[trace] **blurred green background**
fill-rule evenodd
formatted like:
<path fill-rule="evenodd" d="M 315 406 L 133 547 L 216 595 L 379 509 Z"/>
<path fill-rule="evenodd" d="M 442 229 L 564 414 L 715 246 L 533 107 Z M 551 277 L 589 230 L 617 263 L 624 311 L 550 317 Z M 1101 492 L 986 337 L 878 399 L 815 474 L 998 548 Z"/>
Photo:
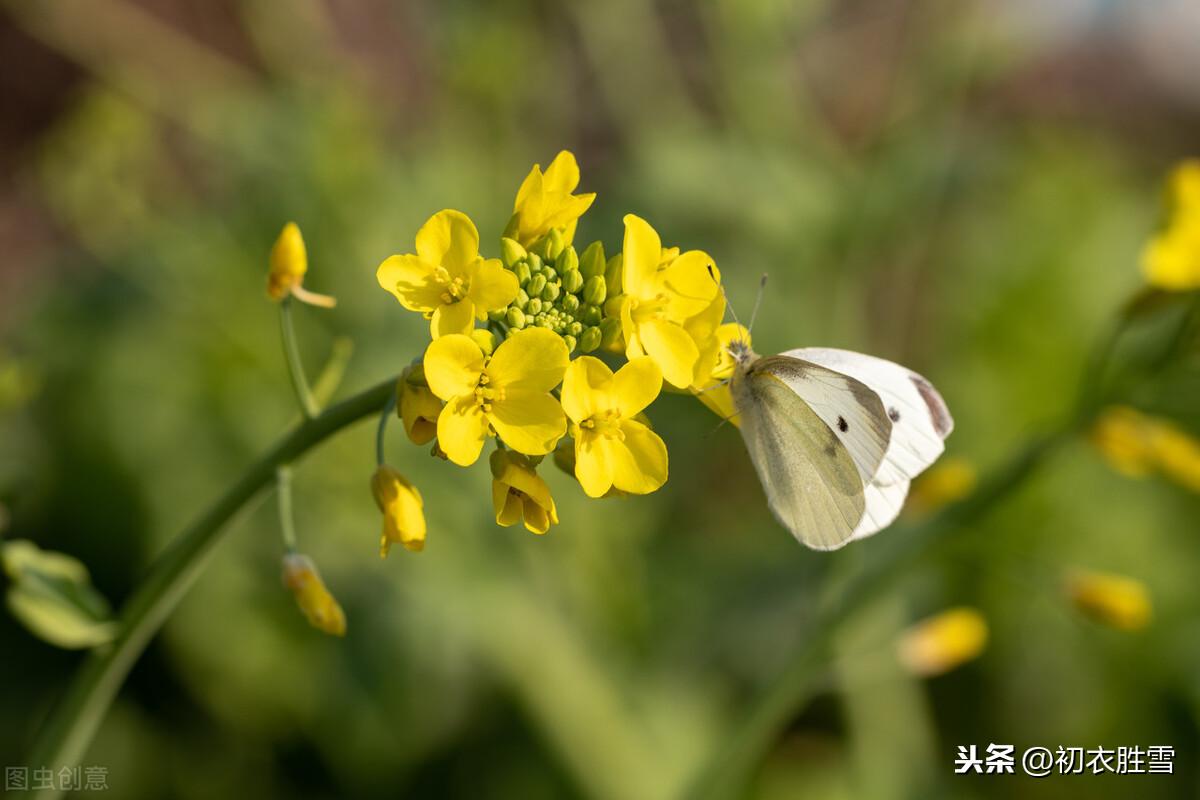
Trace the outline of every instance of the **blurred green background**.
<path fill-rule="evenodd" d="M 314 374 L 340 335 L 354 340 L 342 395 L 396 373 L 423 349 L 428 327 L 377 286 L 373 270 L 386 255 L 409 252 L 419 224 L 444 206 L 469 213 L 493 256 L 524 173 L 568 147 L 580 158 L 584 190 L 600 193 L 576 239 L 619 249 L 624 212 L 647 217 L 669 243 L 712 253 L 736 309 L 749 309 L 762 271 L 771 279 L 754 338 L 760 353 L 818 344 L 864 350 L 911 365 L 937 383 L 958 420 L 948 453 L 987 469 L 1069 413 L 1088 352 L 1138 285 L 1137 254 L 1158 221 L 1161 177 L 1200 141 L 1200 15 L 1191 0 L 1134 3 L 774 0 L 440 3 L 238 0 L 9 0 L 0 10 L 0 364 L 10 376 L 0 415 L 0 497 L 11 520 L 6 534 L 79 557 L 118 607 L 164 544 L 296 416 L 272 305 L 263 295 L 267 251 L 285 220 L 299 222 L 309 246 L 309 288 L 338 296 L 336 311 L 297 310 L 303 354 Z M 671 453 L 671 480 L 652 497 L 590 503 L 568 478 L 547 469 L 563 523 L 543 538 L 492 524 L 487 467 L 459 470 L 391 432 L 388 458 L 424 492 L 430 534 L 425 552 L 377 558 L 379 519 L 367 485 L 374 466 L 370 423 L 326 443 L 295 469 L 299 537 L 349 616 L 344 641 L 311 630 L 279 582 L 279 526 L 270 495 L 238 520 L 198 583 L 135 668 L 84 763 L 106 765 L 112 797 L 350 797 L 675 798 L 802 641 L 819 590 L 831 572 L 851 570 L 875 539 L 830 556 L 801 549 L 771 518 L 737 433 L 688 397 L 664 396 L 650 412 Z M 839 636 L 839 656 L 744 790 L 754 798 L 1196 797 L 1198 784 L 1200 497 L 1168 483 L 1119 477 L 1081 439 L 951 547 L 937 549 Z M 952 775 L 956 745 L 1174 745 L 1175 776 L 1032 778 Z M 81 657 L 40 643 L 5 614 L 0 619 L 0 762 L 15 766 Z M 895 634 L 914 619 L 962 603 L 982 609 L 993 635 L 980 659 L 932 681 L 905 676 L 892 657 Z M 1074 566 L 1122 572 L 1147 583 L 1156 607 L 1152 625 L 1129 635 L 1081 619 L 1061 597 L 1060 574 Z M 1200 379 L 1140 398 L 1200 434 Z"/>

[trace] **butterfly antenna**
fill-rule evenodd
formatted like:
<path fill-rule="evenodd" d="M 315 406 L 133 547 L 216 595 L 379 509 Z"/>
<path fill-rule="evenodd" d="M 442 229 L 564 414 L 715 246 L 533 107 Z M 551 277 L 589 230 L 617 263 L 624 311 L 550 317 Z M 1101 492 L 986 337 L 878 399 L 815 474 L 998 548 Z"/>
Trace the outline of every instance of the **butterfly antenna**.
<path fill-rule="evenodd" d="M 765 272 L 761 277 L 758 291 L 747 330 L 748 333 L 752 332 L 764 294 L 768 276 Z"/>
<path fill-rule="evenodd" d="M 722 296 L 725 301 L 725 305 L 733 319 L 734 323 L 738 325 L 739 329 L 745 330 L 742 326 L 731 303 L 729 301 L 723 286 L 717 278 L 716 278 L 713 265 L 711 263 L 708 267 L 708 273 L 716 285 Z"/>

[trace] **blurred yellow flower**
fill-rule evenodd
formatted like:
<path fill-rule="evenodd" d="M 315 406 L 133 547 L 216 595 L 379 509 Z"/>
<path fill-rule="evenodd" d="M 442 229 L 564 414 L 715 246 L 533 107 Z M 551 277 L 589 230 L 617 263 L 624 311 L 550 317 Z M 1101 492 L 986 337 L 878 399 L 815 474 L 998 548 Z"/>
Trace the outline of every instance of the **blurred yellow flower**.
<path fill-rule="evenodd" d="M 562 337 L 545 328 L 528 328 L 514 333 L 497 347 L 489 359 L 474 340 L 464 335 L 445 336 L 431 343 L 424 356 L 424 369 L 427 382 L 433 393 L 447 403 L 438 418 L 438 438 L 440 447 L 454 463 L 467 467 L 477 460 L 490 431 L 494 431 L 507 446 L 526 455 L 543 455 L 550 452 L 567 429 L 563 408 L 550 392 L 561 381 L 568 362 L 568 351 Z"/>
<path fill-rule="evenodd" d="M 514 205 L 514 214 L 504 234 L 527 248 L 553 229 L 559 229 L 565 245 L 572 242 L 578 220 L 590 207 L 596 195 L 592 193 L 576 195 L 572 194 L 579 184 L 580 173 L 574 154 L 565 150 L 559 153 L 543 174 L 539 165 L 535 164 L 520 186 Z"/>
<path fill-rule="evenodd" d="M 429 218 L 416 235 L 416 254 L 394 255 L 385 260 L 377 269 L 377 279 L 382 287 L 395 295 L 405 308 L 424 313 L 431 321 L 431 335 L 434 339 L 451 334 L 470 334 L 476 319 L 484 320 L 488 312 L 505 308 L 516 298 L 519 288 L 516 276 L 505 269 L 499 259 L 483 259 L 479 253 L 479 236 L 476 227 L 466 215 L 454 210 L 444 210 Z"/>
<path fill-rule="evenodd" d="M 656 490 L 667 481 L 668 459 L 665 443 L 646 424 L 634 418 L 658 396 L 662 385 L 662 374 L 653 360 L 647 357 L 633 358 L 614 375 L 607 365 L 594 357 L 583 356 L 570 363 L 563 380 L 562 405 L 572 422 L 572 434 L 575 440 L 575 474 L 586 494 L 592 497 L 602 497 L 612 488 L 634 494 L 646 494 Z"/>
<path fill-rule="evenodd" d="M 397 411 L 402 420 L 406 434 L 414 444 L 425 445 L 436 437 L 438 417 L 444 405 L 432 392 L 425 381 L 423 365 L 417 364 L 404 370 L 397 386 Z"/>
<path fill-rule="evenodd" d="M 706 339 L 697 339 L 702 342 L 696 371 L 706 374 L 691 387 L 701 402 L 722 419 L 740 427 L 740 421 L 735 414 L 730 387 L 728 382 L 732 375 L 734 362 L 728 351 L 729 345 L 735 341 L 742 341 L 749 347 L 751 339 L 749 331 L 738 323 L 726 323 L 718 326 L 714 335 Z"/>
<path fill-rule="evenodd" d="M 684 326 L 687 321 L 710 310 L 719 294 L 719 277 L 712 259 L 705 252 L 694 250 L 675 256 L 676 251 L 664 252 L 659 236 L 645 220 L 631 214 L 624 216 L 625 228 L 621 284 L 623 292 L 620 308 L 627 357 L 631 360 L 643 355 L 651 357 L 661 370 L 665 379 L 677 388 L 686 388 L 693 384 L 695 367 L 700 356 L 700 347 Z"/>
<path fill-rule="evenodd" d="M 554 501 L 549 488 L 526 456 L 507 450 L 495 450 L 489 459 L 493 476 L 492 493 L 497 525 L 507 527 L 523 521 L 526 529 L 536 534 L 545 534 L 550 526 L 559 522 Z"/>
<path fill-rule="evenodd" d="M 988 627 L 985 619 L 977 610 L 967 607 L 957 607 L 942 612 L 917 623 L 902 633 L 898 641 L 897 650 L 900 661 L 913 674 L 926 677 L 940 675 L 978 657 L 985 649 L 988 637 Z"/>
<path fill-rule="evenodd" d="M 1141 257 L 1142 269 L 1148 283 L 1158 288 L 1169 291 L 1186 291 L 1200 288 L 1200 159 L 1192 159 L 1183 162 L 1174 169 L 1168 181 L 1169 217 L 1165 228 L 1146 244 Z"/>
<path fill-rule="evenodd" d="M 1200 493 L 1200 441 L 1170 422 L 1147 415 L 1128 407 L 1119 406 L 1107 409 L 1102 413 L 1091 431 L 1090 438 L 1106 461 L 1116 470 L 1130 477 L 1142 477 L 1157 472 L 1187 489 Z"/>
<path fill-rule="evenodd" d="M 919 514 L 930 513 L 967 496 L 974 490 L 977 482 L 977 470 L 969 460 L 961 458 L 946 458 L 923 474 L 913 483 L 906 506 L 906 512 Z"/>
<path fill-rule="evenodd" d="M 325 586 L 320 577 L 313 562 L 307 556 L 295 553 L 287 553 L 283 559 L 283 583 L 293 594 L 299 607 L 311 625 L 330 635 L 344 636 L 346 628 L 346 621 L 343 610 Z"/>
<path fill-rule="evenodd" d="M 1077 609 L 1094 620 L 1114 628 L 1127 631 L 1140 630 L 1148 624 L 1151 616 L 1151 602 L 1145 586 L 1137 580 L 1119 575 L 1082 571 L 1068 577 L 1066 583 L 1067 592 L 1072 602 Z"/>
<path fill-rule="evenodd" d="M 267 294 L 271 299 L 279 301 L 291 295 L 308 304 L 328 308 L 336 305 L 336 298 L 307 291 L 302 284 L 308 266 L 306 248 L 299 227 L 293 222 L 288 222 L 281 231 L 270 252 Z"/>
<path fill-rule="evenodd" d="M 423 501 L 418 489 L 395 469 L 387 465 L 379 465 L 371 480 L 372 492 L 383 517 L 380 551 L 381 558 L 386 558 L 393 543 L 399 543 L 409 551 L 422 551 L 426 536 L 426 522 L 423 512 Z"/>

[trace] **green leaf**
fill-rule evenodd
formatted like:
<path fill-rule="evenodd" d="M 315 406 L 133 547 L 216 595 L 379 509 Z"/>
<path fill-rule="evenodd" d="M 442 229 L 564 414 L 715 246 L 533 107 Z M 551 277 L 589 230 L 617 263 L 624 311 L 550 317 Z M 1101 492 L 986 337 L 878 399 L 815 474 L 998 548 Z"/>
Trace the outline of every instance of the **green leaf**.
<path fill-rule="evenodd" d="M 109 603 L 92 586 L 87 568 L 78 560 L 65 554 L 42 550 L 30 541 L 14 540 L 0 545 L 0 560 L 11 581 L 6 598 L 8 609 L 30 632 L 47 642 L 66 649 L 90 648 L 111 641 L 117 632 L 117 623 L 112 620 Z"/>

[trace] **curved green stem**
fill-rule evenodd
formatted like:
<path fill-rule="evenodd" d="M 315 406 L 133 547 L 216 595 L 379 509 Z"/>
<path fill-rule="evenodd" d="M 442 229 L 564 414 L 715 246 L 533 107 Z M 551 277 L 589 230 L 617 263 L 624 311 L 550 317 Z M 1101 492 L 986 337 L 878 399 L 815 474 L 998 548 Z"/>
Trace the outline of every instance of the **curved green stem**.
<path fill-rule="evenodd" d="M 285 464 L 278 467 L 276 471 L 276 487 L 281 536 L 288 553 L 296 551 L 297 545 L 292 498 L 291 481 L 291 467 Z"/>
<path fill-rule="evenodd" d="M 375 441 L 377 465 L 381 466 L 386 462 L 385 453 L 385 438 L 387 426 L 391 416 L 395 409 L 397 401 L 397 392 L 393 392 L 381 411 L 379 417 Z M 402 376 L 399 380 L 405 380 Z"/>
<path fill-rule="evenodd" d="M 394 392 L 396 378 L 390 378 L 294 426 L 188 527 L 162 553 L 123 610 L 120 631 L 111 645 L 91 652 L 79 668 L 71 685 L 45 722 L 25 763 L 56 768 L 78 765 L 105 714 L 133 664 L 200 573 L 228 521 L 276 477 L 277 468 L 291 463 L 327 438 L 355 422 L 377 412 Z M 60 791 L 30 792 L 33 797 L 46 799 L 60 796 Z"/>
<path fill-rule="evenodd" d="M 685 797 L 706 800 L 739 796 L 756 766 L 788 723 L 811 695 L 818 672 L 827 664 L 832 640 L 841 623 L 875 599 L 906 571 L 906 567 L 954 533 L 962 530 L 965 522 L 976 519 L 1026 482 L 1046 459 L 1076 433 L 1078 426 L 1074 421 L 1053 434 L 1033 442 L 987 479 L 972 495 L 914 528 L 892 531 L 889 536 L 875 542 L 862 569 L 840 585 L 828 603 L 823 604 L 812 621 L 805 641 L 782 672 L 749 705 L 749 712 L 735 725 L 733 735 L 722 743 L 691 784 Z"/>
<path fill-rule="evenodd" d="M 316 417 L 320 412 L 320 408 L 309 386 L 300 356 L 291 315 L 291 296 L 284 298 L 279 304 L 282 341 L 291 382 L 303 413 L 309 419 Z"/>

